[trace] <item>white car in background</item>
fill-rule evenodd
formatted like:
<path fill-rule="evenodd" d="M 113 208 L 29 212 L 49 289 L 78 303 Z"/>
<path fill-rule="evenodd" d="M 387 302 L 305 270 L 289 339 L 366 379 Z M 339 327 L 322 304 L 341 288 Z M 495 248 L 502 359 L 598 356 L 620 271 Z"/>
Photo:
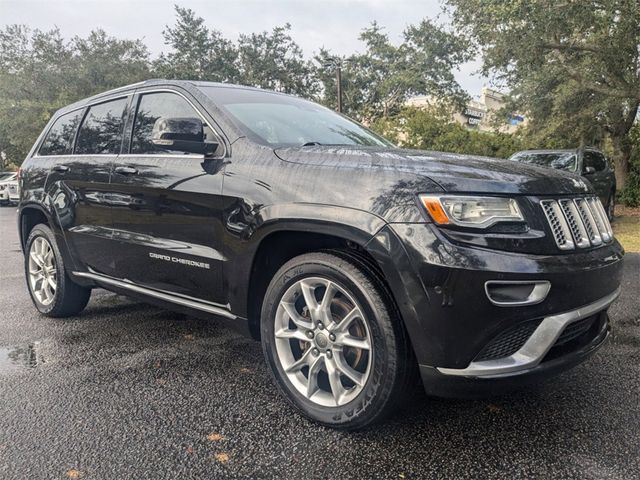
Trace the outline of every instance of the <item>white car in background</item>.
<path fill-rule="evenodd" d="M 19 195 L 17 173 L 15 172 L 0 172 L 0 205 L 4 205 L 17 204 L 19 200 Z"/>

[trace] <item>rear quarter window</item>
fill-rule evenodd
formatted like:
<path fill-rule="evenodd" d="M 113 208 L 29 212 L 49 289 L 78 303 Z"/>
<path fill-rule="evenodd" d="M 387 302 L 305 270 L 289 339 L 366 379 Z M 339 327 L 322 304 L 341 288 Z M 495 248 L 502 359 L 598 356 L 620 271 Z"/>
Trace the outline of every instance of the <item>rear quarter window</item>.
<path fill-rule="evenodd" d="M 66 155 L 71 154 L 73 146 L 73 140 L 79 123 L 82 117 L 82 110 L 78 110 L 61 116 L 54 122 L 40 147 L 38 154 L 42 156 L 61 155 Z"/>

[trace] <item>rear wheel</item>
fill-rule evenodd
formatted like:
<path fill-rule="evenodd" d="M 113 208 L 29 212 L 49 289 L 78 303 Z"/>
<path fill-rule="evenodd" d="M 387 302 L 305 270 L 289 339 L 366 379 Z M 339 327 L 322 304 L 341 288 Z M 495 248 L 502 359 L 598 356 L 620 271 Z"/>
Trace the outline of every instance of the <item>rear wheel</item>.
<path fill-rule="evenodd" d="M 262 341 L 264 352 L 277 386 L 293 406 L 308 417 L 327 426 L 349 429 L 362 428 L 381 419 L 390 412 L 401 396 L 410 368 L 405 332 L 388 296 L 381 283 L 367 266 L 352 258 L 326 253 L 311 253 L 294 258 L 282 267 L 273 278 L 267 290 L 262 312 Z"/>
<path fill-rule="evenodd" d="M 53 233 L 47 225 L 39 224 L 33 228 L 27 240 L 25 251 L 25 272 L 29 290 L 33 303 L 40 312 L 51 317 L 62 317 L 74 315 L 82 311 L 87 304 L 91 293 L 91 289 L 79 286 L 70 279 L 67 273 Z"/>

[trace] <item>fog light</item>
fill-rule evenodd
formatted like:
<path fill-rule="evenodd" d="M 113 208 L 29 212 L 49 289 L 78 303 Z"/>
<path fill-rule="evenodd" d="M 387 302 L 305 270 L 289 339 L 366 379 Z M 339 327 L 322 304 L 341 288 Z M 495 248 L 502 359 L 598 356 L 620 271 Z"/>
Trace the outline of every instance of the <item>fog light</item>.
<path fill-rule="evenodd" d="M 521 306 L 538 304 L 546 299 L 551 287 L 550 281 L 542 280 L 544 281 L 487 281 L 485 284 L 485 291 L 488 298 L 494 305 L 503 306 Z"/>

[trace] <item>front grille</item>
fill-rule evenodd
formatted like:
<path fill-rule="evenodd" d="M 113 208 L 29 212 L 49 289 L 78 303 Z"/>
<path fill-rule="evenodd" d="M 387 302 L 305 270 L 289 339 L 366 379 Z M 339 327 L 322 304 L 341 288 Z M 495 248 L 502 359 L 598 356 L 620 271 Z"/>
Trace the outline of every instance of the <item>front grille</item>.
<path fill-rule="evenodd" d="M 540 319 L 520 324 L 508 329 L 501 333 L 488 343 L 473 361 L 484 361 L 493 360 L 510 356 L 519 350 L 531 336 L 540 323 Z"/>
<path fill-rule="evenodd" d="M 562 250 L 570 250 L 595 246 L 610 242 L 613 238 L 613 233 L 604 208 L 598 197 L 591 196 L 572 199 L 568 198 L 555 200 L 544 200 L 540 202 L 557 246 Z"/>

